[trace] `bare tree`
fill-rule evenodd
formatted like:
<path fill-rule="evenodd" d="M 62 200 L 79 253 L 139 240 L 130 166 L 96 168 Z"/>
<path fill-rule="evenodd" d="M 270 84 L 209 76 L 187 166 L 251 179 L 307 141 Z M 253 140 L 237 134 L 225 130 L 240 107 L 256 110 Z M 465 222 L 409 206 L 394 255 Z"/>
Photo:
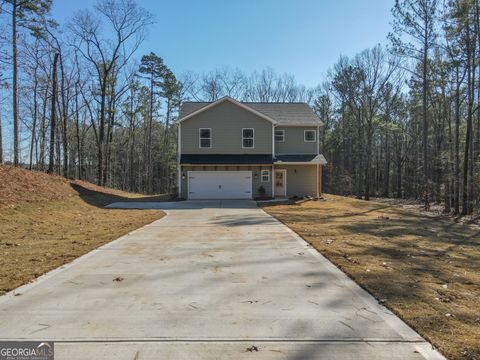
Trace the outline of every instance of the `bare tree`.
<path fill-rule="evenodd" d="M 97 162 L 97 183 L 103 186 L 106 167 L 104 155 L 105 153 L 107 101 L 109 84 L 114 81 L 113 77 L 129 60 L 144 39 L 146 29 L 152 22 L 152 17 L 149 12 L 141 8 L 132 0 L 102 0 L 95 6 L 96 14 L 88 10 L 81 11 L 76 14 L 71 25 L 71 29 L 77 41 L 74 45 L 77 50 L 91 65 L 95 69 L 99 100 L 98 119 L 91 119 L 99 123 L 95 126 L 98 141 Z M 102 37 L 110 31 L 114 32 L 112 38 Z M 102 24 L 107 25 L 108 29 L 103 29 Z"/>
<path fill-rule="evenodd" d="M 393 29 L 393 33 L 389 34 L 395 53 L 413 58 L 421 64 L 422 96 L 423 140 L 423 154 L 424 196 L 425 208 L 429 208 L 430 201 L 429 196 L 430 189 L 429 184 L 428 141 L 428 105 L 427 101 L 429 81 L 428 76 L 429 72 L 428 70 L 430 53 L 435 43 L 437 36 L 435 25 L 438 1 L 436 0 L 396 0 L 392 11 L 394 16 Z M 404 36 L 410 37 L 407 41 L 403 40 Z"/>
<path fill-rule="evenodd" d="M 373 141 L 375 129 L 375 120 L 384 104 L 385 99 L 384 95 L 387 87 L 399 81 L 394 76 L 399 66 L 394 57 L 389 57 L 379 45 L 373 49 L 364 51 L 358 55 L 351 61 L 347 59 L 339 62 L 334 75 L 333 86 L 342 102 L 347 105 L 350 111 L 356 119 L 361 130 L 358 137 L 362 137 L 362 131 L 365 137 L 365 144 L 360 146 L 360 153 L 365 152 L 365 180 L 364 195 L 366 200 L 370 200 L 371 173 L 373 149 Z"/>
<path fill-rule="evenodd" d="M 56 124 L 56 112 L 57 112 L 56 108 L 57 86 L 57 66 L 59 55 L 58 53 L 55 53 L 52 68 L 52 89 L 51 104 L 51 108 L 50 115 L 51 113 L 50 124 L 50 141 L 49 160 L 49 164 L 47 172 L 52 174 L 54 171 L 55 142 Z"/>
<path fill-rule="evenodd" d="M 19 136 L 20 130 L 19 126 L 18 93 L 18 52 L 17 47 L 18 27 L 30 30 L 33 35 L 38 36 L 41 29 L 38 25 L 45 17 L 51 9 L 51 0 L 3 0 L 0 5 L 10 5 L 3 10 L 11 16 L 11 25 L 12 29 L 11 34 L 12 38 L 11 42 L 12 50 L 12 94 L 13 122 L 13 128 L 14 132 L 13 141 L 14 146 L 13 149 L 14 165 L 19 166 L 19 151 L 20 141 Z"/>

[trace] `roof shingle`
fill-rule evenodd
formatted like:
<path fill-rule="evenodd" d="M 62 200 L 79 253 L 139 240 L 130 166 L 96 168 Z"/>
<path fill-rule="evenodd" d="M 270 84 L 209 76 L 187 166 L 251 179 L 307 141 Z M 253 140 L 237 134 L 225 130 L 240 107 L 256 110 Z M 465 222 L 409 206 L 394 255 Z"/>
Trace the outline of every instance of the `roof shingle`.
<path fill-rule="evenodd" d="M 305 103 L 271 103 L 249 102 L 242 102 L 242 104 L 247 106 L 254 110 L 263 114 L 276 121 L 278 125 L 291 126 L 297 125 L 302 126 L 321 126 L 322 122 L 309 105 Z M 179 120 L 197 111 L 212 103 L 210 102 L 183 102 L 180 112 Z"/>

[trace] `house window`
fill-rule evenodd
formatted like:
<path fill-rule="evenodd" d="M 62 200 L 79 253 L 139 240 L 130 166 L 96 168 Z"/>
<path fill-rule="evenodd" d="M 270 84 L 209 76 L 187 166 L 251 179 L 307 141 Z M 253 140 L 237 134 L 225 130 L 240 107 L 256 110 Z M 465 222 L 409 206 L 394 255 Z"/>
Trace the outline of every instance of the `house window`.
<path fill-rule="evenodd" d="M 275 130 L 275 141 L 280 142 L 284 142 L 285 138 L 285 130 Z"/>
<path fill-rule="evenodd" d="M 202 148 L 211 148 L 211 129 L 209 128 L 200 128 L 199 131 L 199 147 Z"/>
<path fill-rule="evenodd" d="M 242 131 L 242 148 L 254 148 L 254 129 L 252 128 L 243 128 Z"/>
<path fill-rule="evenodd" d="M 304 130 L 304 142 L 315 142 L 316 140 L 316 131 L 314 130 Z"/>
<path fill-rule="evenodd" d="M 261 182 L 269 182 L 270 180 L 270 171 L 268 170 L 262 170 L 261 173 Z"/>

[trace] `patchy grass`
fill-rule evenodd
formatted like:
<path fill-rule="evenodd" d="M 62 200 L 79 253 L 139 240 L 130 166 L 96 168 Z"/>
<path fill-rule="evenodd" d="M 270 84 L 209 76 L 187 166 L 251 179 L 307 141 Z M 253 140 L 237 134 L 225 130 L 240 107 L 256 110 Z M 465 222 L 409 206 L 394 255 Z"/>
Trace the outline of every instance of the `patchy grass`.
<path fill-rule="evenodd" d="M 307 202 L 291 205 L 266 206 L 264 210 L 289 226 L 319 251 L 437 347 L 442 353 L 451 359 L 480 359 L 480 228 L 455 223 L 449 219 L 439 216 L 428 216 L 412 209 L 407 209 L 386 203 L 370 202 L 332 195 L 327 195 L 327 201 Z"/>
<path fill-rule="evenodd" d="M 0 180 L 8 179 L 8 183 L 0 183 L 0 295 L 32 280 L 46 272 L 67 263 L 84 254 L 129 232 L 164 216 L 163 212 L 155 210 L 125 210 L 105 209 L 104 205 L 118 201 L 166 201 L 168 196 L 148 196 L 99 187 L 82 181 L 69 181 L 59 177 L 0 166 Z"/>

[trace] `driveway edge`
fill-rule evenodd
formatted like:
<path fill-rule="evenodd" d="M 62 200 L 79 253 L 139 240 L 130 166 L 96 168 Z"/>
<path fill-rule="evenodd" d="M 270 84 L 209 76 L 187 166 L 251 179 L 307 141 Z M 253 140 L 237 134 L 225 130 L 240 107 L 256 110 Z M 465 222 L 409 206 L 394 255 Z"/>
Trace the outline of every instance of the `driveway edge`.
<path fill-rule="evenodd" d="M 395 330 L 403 337 L 407 339 L 411 339 L 411 332 L 415 334 L 418 340 L 424 342 L 415 346 L 416 350 L 423 355 L 426 359 L 439 360 L 448 360 L 436 348 L 413 329 L 399 317 L 386 307 L 378 302 L 374 296 L 364 289 L 311 245 L 297 233 L 285 224 L 259 207 L 262 211 L 276 222 L 284 226 L 291 235 L 315 257 L 318 261 L 322 262 L 333 275 L 345 286 L 368 305 L 374 308 L 376 307 L 382 310 L 381 316 L 389 326 Z"/>
<path fill-rule="evenodd" d="M 67 270 L 71 267 L 89 258 L 98 252 L 108 248 L 124 240 L 125 238 L 134 234 L 145 227 L 165 219 L 168 215 L 168 211 L 162 211 L 166 214 L 163 217 L 127 233 L 118 238 L 96 248 L 76 258 L 69 262 L 47 272 L 35 279 L 8 292 L 0 296 L 0 305 L 12 298 L 20 295 L 41 283 Z"/>

